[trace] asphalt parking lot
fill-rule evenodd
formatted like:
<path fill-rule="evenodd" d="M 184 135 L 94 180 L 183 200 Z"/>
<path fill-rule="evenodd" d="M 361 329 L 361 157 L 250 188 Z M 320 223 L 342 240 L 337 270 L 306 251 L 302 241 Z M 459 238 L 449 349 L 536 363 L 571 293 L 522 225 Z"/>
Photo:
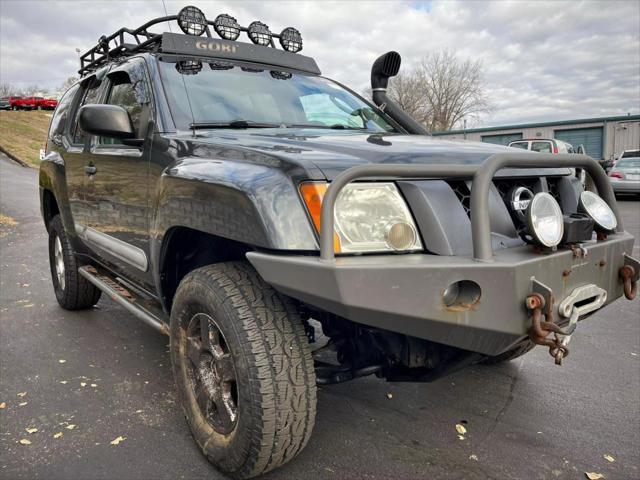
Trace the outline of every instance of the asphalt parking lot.
<path fill-rule="evenodd" d="M 599 472 L 607 479 L 640 479 L 640 301 L 620 300 L 579 325 L 564 367 L 556 367 L 547 351 L 539 347 L 520 360 L 494 367 L 475 366 L 432 384 L 390 384 L 372 377 L 319 389 L 316 429 L 308 446 L 295 461 L 264 478 L 342 479 L 347 478 L 386 479 L 585 479 L 585 472 Z M 58 307 L 50 284 L 46 235 L 39 213 L 36 170 L 20 167 L 0 154 L 0 213 L 6 215 L 0 225 L 0 407 L 0 479 L 209 479 L 222 478 L 204 459 L 192 440 L 176 399 L 168 354 L 168 339 L 145 325 L 104 297 L 92 311 L 68 312 Z M 640 237 L 640 202 L 636 199 L 619 201 L 626 229 Z M 463 424 L 468 432 L 460 440 L 455 424 Z M 123 436 L 116 446 L 110 442 Z"/>

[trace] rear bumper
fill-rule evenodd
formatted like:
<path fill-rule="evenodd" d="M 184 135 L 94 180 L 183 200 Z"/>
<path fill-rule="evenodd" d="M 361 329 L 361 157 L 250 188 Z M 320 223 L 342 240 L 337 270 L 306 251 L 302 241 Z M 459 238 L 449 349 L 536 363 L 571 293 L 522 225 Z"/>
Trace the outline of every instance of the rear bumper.
<path fill-rule="evenodd" d="M 488 355 L 497 355 L 507 350 L 527 335 L 531 322 L 524 300 L 531 292 L 534 279 L 552 289 L 556 299 L 554 317 L 566 321 L 558 315 L 557 305 L 577 287 L 592 284 L 607 291 L 607 304 L 623 295 L 623 285 L 617 273 L 624 264 L 624 254 L 631 255 L 634 239 L 624 232 L 608 236 L 608 240 L 585 242 L 587 257 L 577 257 L 570 249 L 563 249 L 551 254 L 534 253 L 531 247 L 511 248 L 495 252 L 493 262 L 479 262 L 467 257 L 418 254 L 339 257 L 332 261 L 324 261 L 318 257 L 281 255 L 253 252 L 247 254 L 248 259 L 267 282 L 283 293 L 319 308 L 356 322 Z M 479 285 L 482 293 L 479 302 L 468 309 L 450 309 L 444 305 L 442 296 L 447 286 L 459 280 L 471 280 Z"/>
<path fill-rule="evenodd" d="M 618 180 L 612 177 L 611 182 L 614 193 L 640 193 L 640 181 L 626 180 Z"/>

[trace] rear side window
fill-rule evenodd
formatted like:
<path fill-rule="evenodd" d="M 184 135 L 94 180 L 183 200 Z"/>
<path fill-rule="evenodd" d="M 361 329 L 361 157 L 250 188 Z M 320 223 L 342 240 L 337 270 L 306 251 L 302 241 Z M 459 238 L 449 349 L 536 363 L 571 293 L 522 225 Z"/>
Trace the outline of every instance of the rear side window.
<path fill-rule="evenodd" d="M 75 85 L 66 92 L 61 99 L 53 115 L 50 126 L 49 133 L 49 138 L 54 139 L 58 136 L 63 135 L 65 130 L 69 114 L 69 109 L 79 89 L 79 85 Z"/>
<path fill-rule="evenodd" d="M 533 141 L 535 142 L 532 142 L 531 150 L 534 151 L 544 153 L 552 153 L 552 150 L 551 143 L 549 142 Z"/>
<path fill-rule="evenodd" d="M 512 147 L 523 149 L 528 149 L 528 142 L 516 142 L 509 145 Z"/>
<path fill-rule="evenodd" d="M 78 110 L 85 105 L 98 103 L 101 82 L 94 82 L 84 91 L 84 96 L 81 103 L 76 111 L 74 122 L 73 138 L 72 143 L 79 144 L 86 142 L 84 141 L 90 136 L 80 128 L 77 122 Z"/>

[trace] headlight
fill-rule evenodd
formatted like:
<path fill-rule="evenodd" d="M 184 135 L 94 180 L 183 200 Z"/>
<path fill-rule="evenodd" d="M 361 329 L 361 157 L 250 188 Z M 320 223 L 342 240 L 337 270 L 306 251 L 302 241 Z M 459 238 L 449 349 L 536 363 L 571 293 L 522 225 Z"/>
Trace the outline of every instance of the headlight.
<path fill-rule="evenodd" d="M 562 212 L 556 200 L 549 193 L 540 192 L 533 197 L 527 211 L 527 222 L 530 232 L 537 242 L 546 247 L 553 247 L 559 244 L 562 238 L 564 229 Z"/>
<path fill-rule="evenodd" d="M 613 231 L 617 226 L 617 220 L 614 213 L 606 202 L 596 194 L 590 191 L 583 191 L 580 196 L 579 208 L 581 212 L 588 214 L 595 222 L 599 229 L 609 231 Z"/>
<path fill-rule="evenodd" d="M 413 251 L 422 249 L 422 244 L 412 217 L 403 198 L 393 183 L 351 183 L 342 189 L 336 200 L 334 211 L 335 231 L 334 250 L 345 253 L 396 251 Z M 319 229 L 321 204 L 327 185 L 315 183 L 304 183 L 300 188 L 304 201 L 317 229 Z"/>

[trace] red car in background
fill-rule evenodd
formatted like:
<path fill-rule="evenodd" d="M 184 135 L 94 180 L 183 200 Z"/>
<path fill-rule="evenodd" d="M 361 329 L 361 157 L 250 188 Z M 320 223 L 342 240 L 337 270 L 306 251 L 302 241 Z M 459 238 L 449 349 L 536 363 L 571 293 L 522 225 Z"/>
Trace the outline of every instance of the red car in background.
<path fill-rule="evenodd" d="M 57 100 L 53 99 L 48 99 L 41 97 L 32 96 L 30 97 L 26 97 L 18 98 L 12 103 L 11 108 L 14 110 L 22 109 L 26 110 L 41 109 L 49 109 L 53 110 L 57 105 Z"/>
<path fill-rule="evenodd" d="M 7 110 L 14 109 L 12 110 L 17 110 L 18 108 L 18 102 L 23 98 L 19 96 L 7 96 L 5 97 L 0 98 L 0 109 Z"/>

